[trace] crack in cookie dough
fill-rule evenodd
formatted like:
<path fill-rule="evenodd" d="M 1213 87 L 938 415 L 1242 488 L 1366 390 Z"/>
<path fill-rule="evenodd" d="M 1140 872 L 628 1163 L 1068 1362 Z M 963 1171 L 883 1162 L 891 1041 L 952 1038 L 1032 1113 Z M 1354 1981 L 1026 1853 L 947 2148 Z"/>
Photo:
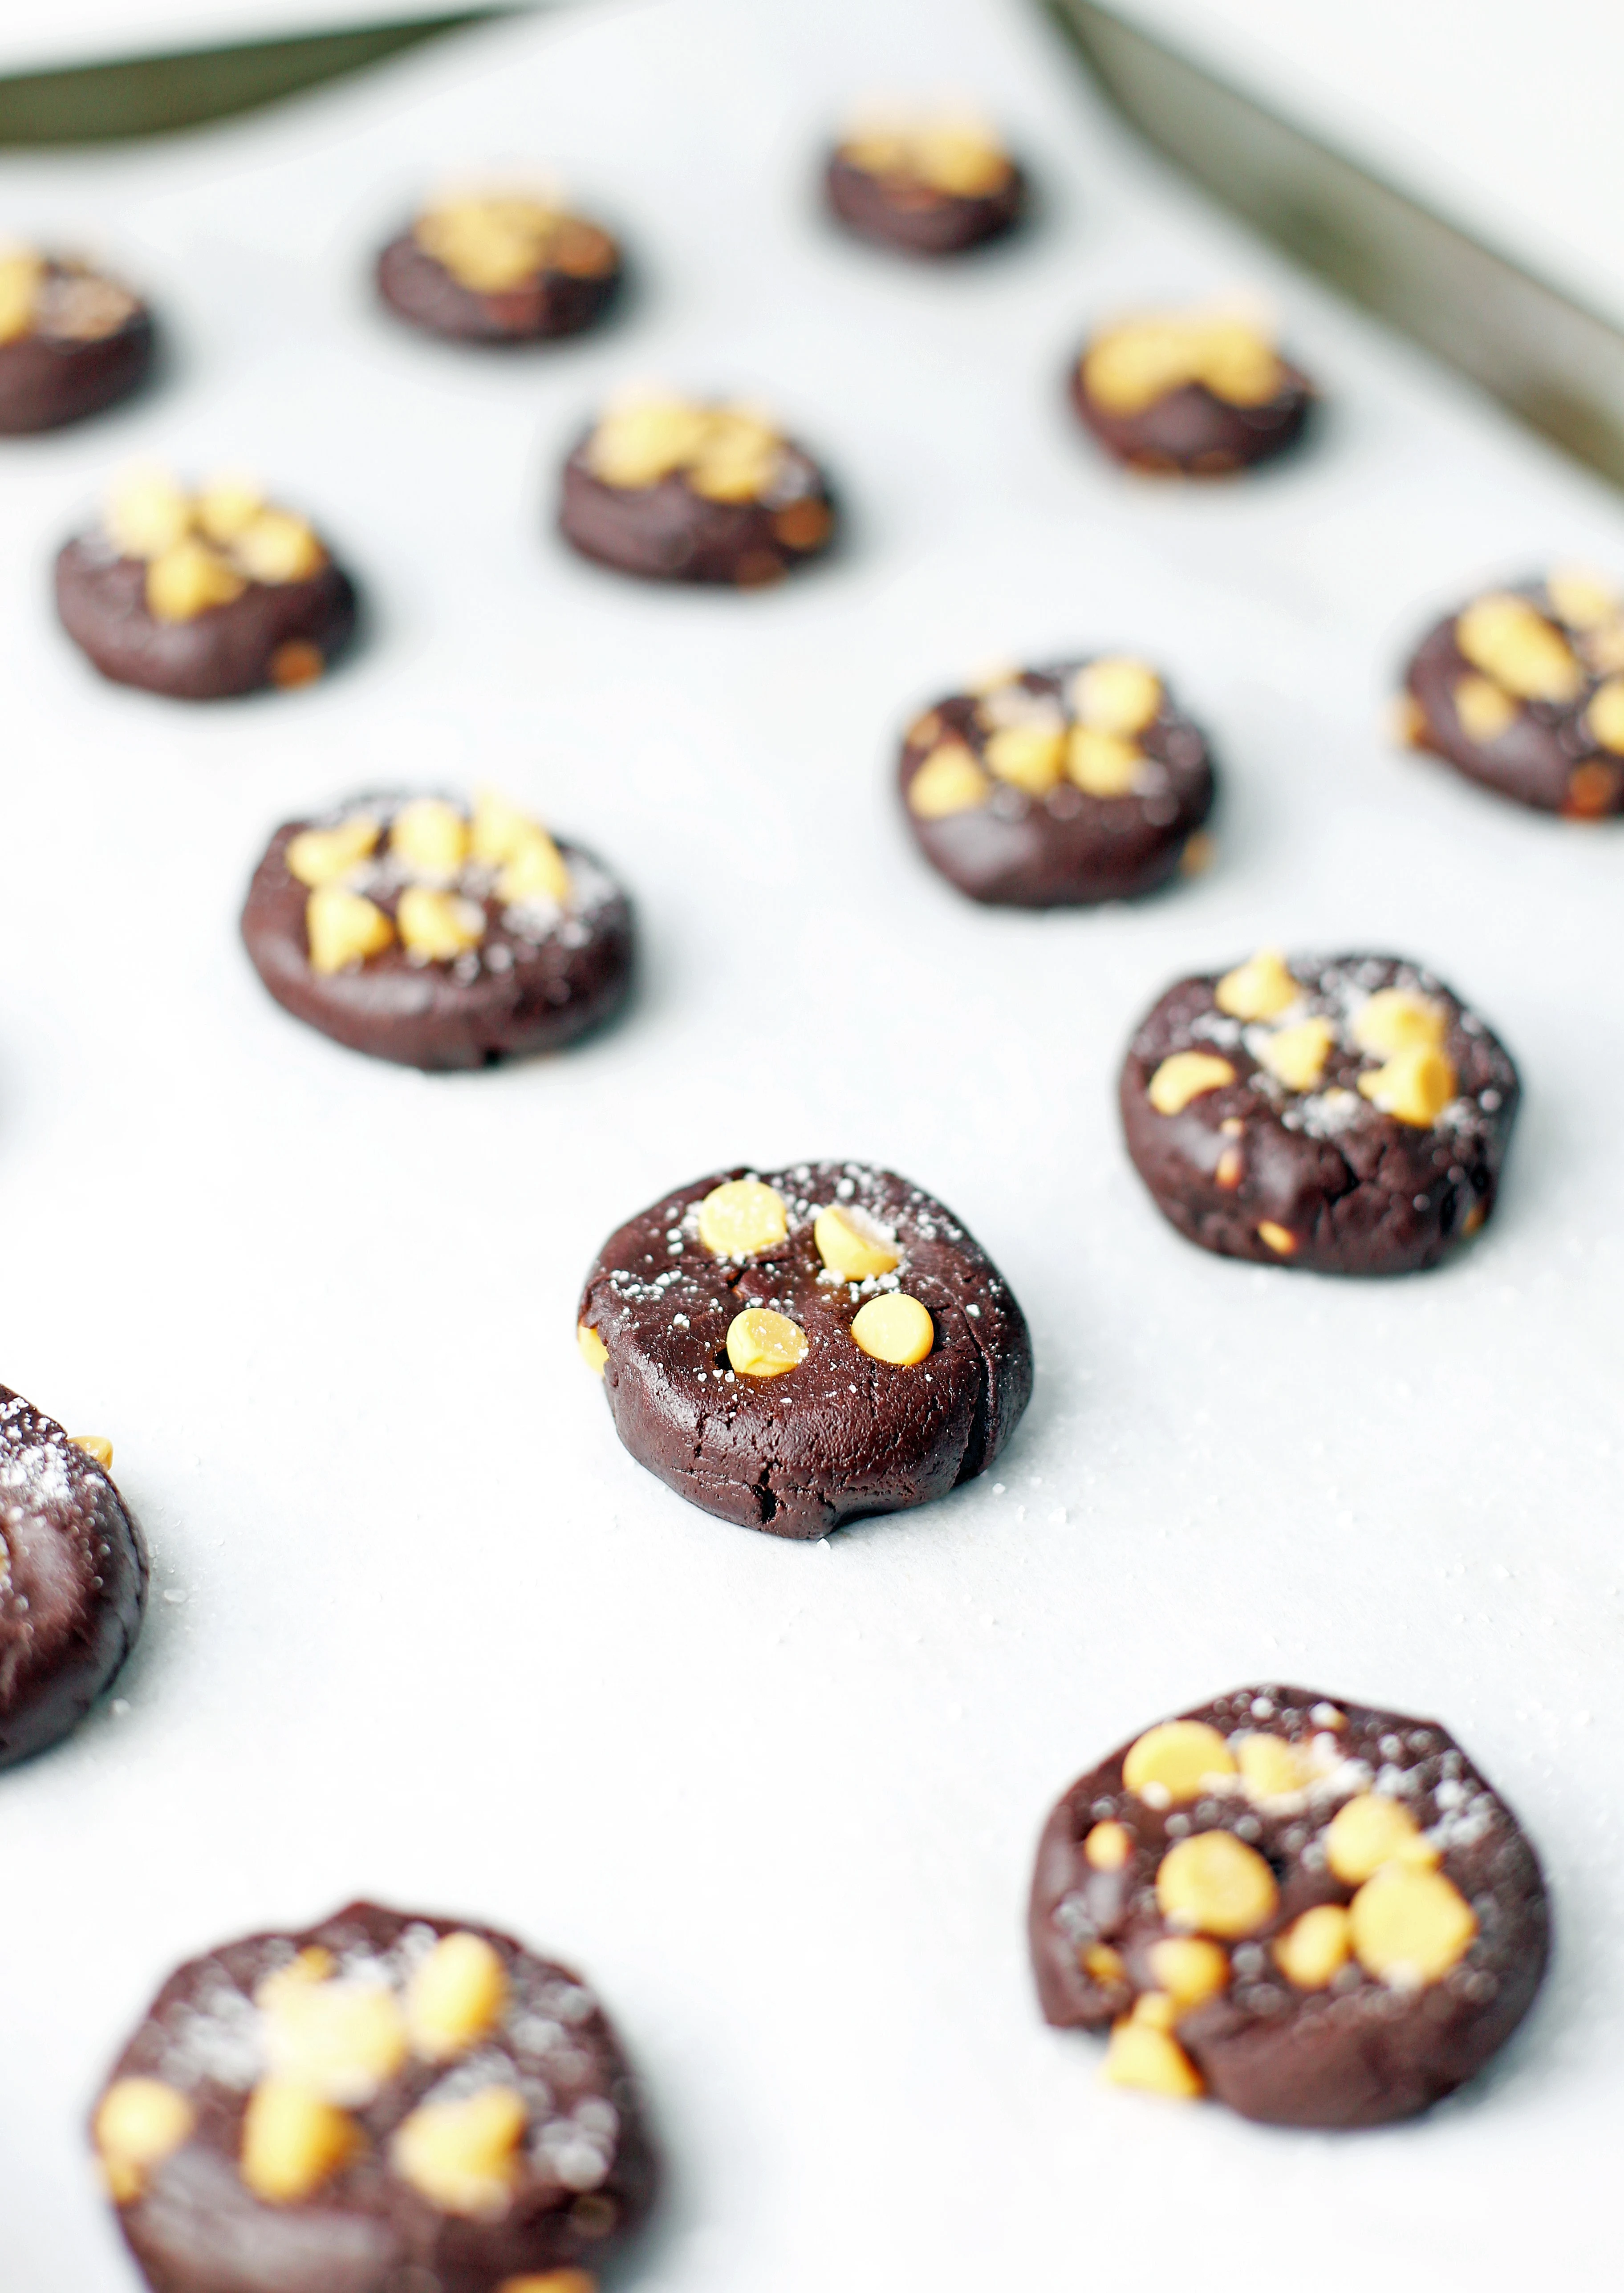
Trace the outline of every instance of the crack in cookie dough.
<path fill-rule="evenodd" d="M 1149 1730 L 1075 1783 L 1053 1809 L 1038 1847 L 1028 1928 L 1040 2003 L 1050 2023 L 1111 2032 L 1104 2071 L 1111 2082 L 1181 2100 L 1205 2093 L 1263 2122 L 1326 2127 L 1365 2127 L 1415 2115 L 1478 2072 L 1521 2021 L 1539 1988 L 1548 1949 L 1548 1912 L 1539 1864 L 1509 1810 L 1438 1724 L 1271 1683 L 1238 1690 Z"/>
<path fill-rule="evenodd" d="M 1128 1152 L 1160 1210 L 1188 1238 L 1220 1253 L 1335 1274 L 1389 1274 L 1431 1268 L 1490 1217 L 1520 1092 L 1514 1066 L 1482 1022 L 1428 972 L 1393 957 L 1286 958 L 1268 949 L 1222 976 L 1188 978 L 1167 992 L 1136 1032 L 1121 1074 L 1120 1102 Z"/>
<path fill-rule="evenodd" d="M 1018 1422 L 1031 1392 L 1031 1348 L 1021 1310 L 981 1249 L 942 1205 L 897 1175 L 858 1163 L 819 1163 L 769 1173 L 737 1169 L 678 1190 L 611 1236 L 589 1276 L 576 1320 L 604 1350 L 602 1373 L 617 1433 L 635 1457 L 692 1503 L 739 1524 L 795 1537 L 817 1537 L 843 1521 L 930 1502 L 990 1465 Z M 730 1341 L 738 1322 L 758 1315 L 779 1317 L 797 1336 L 776 1335 L 777 1355 L 755 1357 Z M 849 1279 L 840 1272 L 856 1235 L 884 1268 Z"/>

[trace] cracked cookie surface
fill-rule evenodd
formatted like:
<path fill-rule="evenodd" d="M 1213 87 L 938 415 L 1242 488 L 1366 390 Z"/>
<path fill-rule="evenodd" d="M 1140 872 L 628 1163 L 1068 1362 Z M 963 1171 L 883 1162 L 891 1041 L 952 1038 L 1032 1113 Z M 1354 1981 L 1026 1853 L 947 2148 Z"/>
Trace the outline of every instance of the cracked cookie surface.
<path fill-rule="evenodd" d="M 636 1458 L 688 1501 L 727 1519 L 788 1537 L 817 1537 L 847 1520 L 926 1503 L 987 1469 L 1009 1438 L 1030 1396 L 1033 1361 L 1025 1318 L 1003 1277 L 951 1211 L 903 1178 L 865 1163 L 828 1161 L 759 1172 L 737 1168 L 676 1189 L 610 1236 L 588 1277 L 577 1321 L 582 1355 L 602 1375 L 618 1436 Z"/>

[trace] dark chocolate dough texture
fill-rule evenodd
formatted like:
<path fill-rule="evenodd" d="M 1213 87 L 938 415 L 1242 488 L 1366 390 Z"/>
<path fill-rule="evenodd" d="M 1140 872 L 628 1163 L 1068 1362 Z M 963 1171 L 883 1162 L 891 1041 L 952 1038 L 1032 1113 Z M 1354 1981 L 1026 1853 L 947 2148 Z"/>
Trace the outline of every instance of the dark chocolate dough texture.
<path fill-rule="evenodd" d="M 588 1276 L 578 1315 L 582 1353 L 601 1375 L 617 1433 L 632 1455 L 684 1498 L 722 1519 L 786 1537 L 818 1537 L 843 1522 L 928 1503 L 987 1470 L 1008 1441 L 1031 1395 L 1032 1356 L 1025 1318 L 1003 1277 L 950 1211 L 902 1177 L 862 1163 L 824 1161 L 760 1174 L 738 1168 L 674 1190 L 610 1236 Z M 735 1255 L 708 1246 L 701 1233 L 709 1197 L 746 1183 L 778 1198 L 782 1235 Z M 881 1299 L 912 1298 L 929 1352 L 912 1361 L 873 1357 L 853 1325 Z M 883 1274 L 839 1279 L 817 1236 L 820 1212 L 849 1212 L 889 1264 Z M 735 1368 L 734 1325 L 763 1309 L 801 1356 L 781 1373 L 755 1375 Z"/>
<path fill-rule="evenodd" d="M 1205 2093 L 1255 2120 L 1290 2126 L 1351 2129 L 1413 2117 L 1476 2074 L 1509 2037 L 1533 2001 L 1547 1957 L 1550 1918 L 1539 1862 L 1509 1809 L 1441 1725 L 1274 1683 L 1238 1689 L 1149 1730 L 1075 1782 L 1052 1810 L 1039 1843 L 1030 1906 L 1029 1942 L 1042 2011 L 1051 2024 L 1112 2032 L 1105 2075 L 1121 2085 L 1186 2100 Z"/>

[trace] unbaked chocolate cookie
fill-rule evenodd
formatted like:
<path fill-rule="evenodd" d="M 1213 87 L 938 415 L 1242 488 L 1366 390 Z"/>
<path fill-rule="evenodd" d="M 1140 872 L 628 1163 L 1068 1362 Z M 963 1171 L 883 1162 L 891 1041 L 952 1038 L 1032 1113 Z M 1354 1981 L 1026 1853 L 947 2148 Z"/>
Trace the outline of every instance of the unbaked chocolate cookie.
<path fill-rule="evenodd" d="M 845 1521 L 925 1503 L 987 1470 L 1008 1440 L 1031 1395 L 1032 1361 L 1027 1323 L 1007 1285 L 974 1240 L 941 1204 L 897 1175 L 860 1163 L 821 1162 L 761 1175 L 741 1168 L 678 1188 L 609 1237 L 589 1276 L 578 1313 L 578 1340 L 586 1363 L 603 1378 L 617 1433 L 636 1459 L 694 1504 L 738 1524 L 794 1538 L 818 1537 Z"/>
<path fill-rule="evenodd" d="M 825 196 L 834 215 L 857 234 L 911 255 L 930 256 L 957 254 L 1009 232 L 1023 215 L 1027 190 L 1022 172 L 986 125 L 972 117 L 946 116 L 909 119 L 873 118 L 856 124 L 832 151 L 825 171 Z"/>
<path fill-rule="evenodd" d="M 1206 743 L 1198 727 L 1178 709 L 1157 673 L 1139 660 L 1108 655 L 1018 672 L 987 688 L 944 699 L 912 725 L 904 741 L 898 777 L 910 827 L 925 857 L 958 889 L 980 901 L 1032 907 L 1091 903 L 1148 892 L 1176 872 L 1214 802 L 1214 777 Z"/>
<path fill-rule="evenodd" d="M 577 445 L 564 466 L 559 522 L 562 533 L 583 555 L 641 578 L 752 587 L 768 585 L 826 549 L 834 532 L 834 506 L 829 486 L 813 460 L 754 410 L 664 397 L 640 397 L 613 406 Z"/>
<path fill-rule="evenodd" d="M 1563 570 L 1512 589 L 1486 592 L 1437 624 L 1422 641 L 1407 670 L 1403 732 L 1412 744 L 1440 755 L 1473 780 L 1526 805 L 1586 821 L 1624 811 L 1624 598 L 1587 571 Z"/>
<path fill-rule="evenodd" d="M 1111 2031 L 1104 2073 L 1113 2083 L 1177 2098 L 1209 2094 L 1256 2121 L 1332 2129 L 1370 2126 L 1416 2115 L 1479 2071 L 1520 2022 L 1539 1988 L 1548 1949 L 1548 1909 L 1539 1863 L 1510 1811 L 1438 1723 L 1324 1698 L 1309 1689 L 1271 1684 L 1238 1690 L 1149 1730 L 1074 1784 L 1052 1812 L 1038 1849 L 1028 1926 L 1040 2003 L 1051 2024 Z"/>
<path fill-rule="evenodd" d="M 1118 322 L 1091 339 L 1074 367 L 1069 385 L 1075 409 L 1099 442 L 1117 460 L 1140 471 L 1198 476 L 1224 475 L 1271 458 L 1291 447 L 1303 433 L 1316 393 L 1305 375 L 1286 360 L 1254 322 L 1223 313 L 1153 313 Z"/>
<path fill-rule="evenodd" d="M 149 1571 L 144 1540 L 110 1478 L 112 1446 L 101 1437 L 73 1437 L 14 1392 L 0 1385 L 0 1766 L 8 1766 L 51 1746 L 75 1727 L 118 1673 L 136 1640 L 145 1606 Z"/>
<path fill-rule="evenodd" d="M 272 995 L 293 1014 L 350 1048 L 426 1070 L 471 1069 L 507 1057 L 560 1048 L 617 1009 L 629 989 L 634 931 L 628 897 L 591 854 L 549 833 L 496 792 L 483 790 L 470 810 L 443 798 L 360 796 L 314 820 L 287 822 L 277 831 L 250 886 L 240 928 L 251 959 Z"/>
<path fill-rule="evenodd" d="M 145 305 L 125 288 L 81 263 L 14 247 L 0 253 L 0 435 L 47 432 L 98 412 L 135 392 L 149 373 L 154 349 L 154 324 Z"/>
<path fill-rule="evenodd" d="M 540 342 L 579 333 L 602 315 L 621 282 L 622 266 L 618 244 L 604 229 L 547 200 L 517 192 L 450 197 L 427 207 L 378 256 L 376 277 L 380 297 L 398 316 L 429 332 L 462 342 L 499 345 Z"/>
<path fill-rule="evenodd" d="M 1167 991 L 1136 1032 L 1122 1072 L 1120 1098 L 1128 1152 L 1160 1210 L 1189 1239 L 1222 1254 L 1337 1274 L 1396 1274 L 1431 1267 L 1482 1226 L 1490 1212 L 1520 1092 L 1514 1066 L 1488 1027 L 1430 973 L 1395 958 L 1365 955 L 1285 958 L 1266 949 L 1226 974 L 1188 978 Z"/>
<path fill-rule="evenodd" d="M 356 607 L 353 584 L 304 519 L 268 503 L 251 482 L 223 477 L 192 496 L 160 470 L 133 473 L 111 492 L 102 526 L 63 545 L 55 565 L 56 602 L 62 625 L 103 677 L 183 701 L 238 697 L 265 687 L 304 685 L 320 677 L 353 632 Z"/>
<path fill-rule="evenodd" d="M 605 2013 L 574 1973 L 484 1927 L 355 1903 L 305 1932 L 256 1934 L 182 1965 L 165 1984 L 118 2060 L 93 2113 L 93 2143 L 126 2242 L 155 2293 L 592 2293 L 597 2270 L 646 2216 L 657 2173 L 632 2076 Z"/>

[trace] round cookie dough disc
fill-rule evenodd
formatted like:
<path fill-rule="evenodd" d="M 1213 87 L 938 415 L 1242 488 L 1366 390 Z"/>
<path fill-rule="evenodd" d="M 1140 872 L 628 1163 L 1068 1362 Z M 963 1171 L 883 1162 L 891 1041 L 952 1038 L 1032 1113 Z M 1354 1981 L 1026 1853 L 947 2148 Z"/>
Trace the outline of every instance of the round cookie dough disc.
<path fill-rule="evenodd" d="M 1271 1682 L 1215 1699 L 1125 1746 L 1068 1788 L 1050 1816 L 1039 1845 L 1030 1904 L 1029 1939 L 1040 2003 L 1049 2023 L 1115 2032 L 1107 2078 L 1169 2094 L 1198 2089 L 1260 2122 L 1329 2128 L 1367 2127 L 1413 2116 L 1472 2078 L 1506 2041 L 1531 2004 L 1547 1960 L 1549 1915 L 1539 1863 L 1510 1811 L 1440 1725 Z M 1163 1900 L 1165 1859 L 1212 1832 L 1227 1833 L 1243 1908 L 1225 1918 L 1214 1892 L 1205 1924 L 1199 1908 L 1172 1916 Z M 1393 1902 L 1393 1871 L 1415 1876 L 1403 1944 L 1437 1947 L 1435 1971 L 1392 1960 L 1371 1897 L 1358 1902 L 1368 1882 Z M 1135 2030 L 1135 2004 L 1149 1993 L 1165 2011 Z M 1200 1952 L 1160 1945 L 1200 1937 Z M 1316 1927 L 1292 1932 L 1306 1912 Z"/>
<path fill-rule="evenodd" d="M 1624 812 L 1624 603 L 1590 576 L 1557 576 L 1489 594 L 1510 626 L 1500 645 L 1474 644 L 1474 659 L 1461 649 L 1480 597 L 1438 622 L 1421 641 L 1406 670 L 1407 735 L 1414 745 L 1436 754 L 1478 784 L 1526 806 L 1589 822 Z M 1519 605 L 1527 612 L 1522 644 L 1515 642 Z M 1530 677 L 1527 648 L 1531 633 L 1537 656 Z"/>
<path fill-rule="evenodd" d="M 604 236 L 613 255 L 611 267 L 597 276 L 581 276 L 547 266 L 517 288 L 484 293 L 467 286 L 422 247 L 410 230 L 392 240 L 378 255 L 375 278 L 380 298 L 395 315 L 423 330 L 460 343 L 497 347 L 526 345 L 561 339 L 584 331 L 597 322 L 620 291 L 623 275 L 619 252 Z"/>
<path fill-rule="evenodd" d="M 1393 957 L 1292 958 L 1288 969 L 1297 999 L 1269 1017 L 1244 1018 L 1219 1008 L 1220 977 L 1198 976 L 1169 988 L 1135 1032 L 1121 1075 L 1120 1103 L 1127 1151 L 1160 1211 L 1188 1239 L 1220 1254 L 1325 1273 L 1386 1276 L 1432 1268 L 1490 1217 L 1520 1093 L 1513 1062 L 1482 1022 L 1428 972 Z M 1400 1119 L 1360 1087 L 1392 1069 L 1389 1057 L 1360 1047 L 1360 1014 L 1376 995 L 1397 993 L 1433 1014 L 1439 1047 L 1453 1074 L 1454 1092 L 1431 1122 Z M 1294 1088 L 1266 1064 L 1303 1045 L 1281 1040 L 1316 1022 L 1324 1026 L 1325 1061 L 1309 1088 Z M 1169 1065 L 1192 1057 L 1210 1064 L 1195 1069 Z"/>
<path fill-rule="evenodd" d="M 1215 794 L 1211 757 L 1204 735 L 1162 687 L 1155 715 L 1133 735 L 1139 759 L 1133 786 L 1106 796 L 1081 786 L 1057 765 L 1053 782 L 1045 791 L 1000 779 L 988 762 L 1000 704 L 1051 709 L 1068 736 L 1077 721 L 1066 699 L 1085 662 L 1073 661 L 1027 670 L 990 693 L 952 695 L 938 703 L 911 727 L 900 753 L 898 784 L 910 831 L 927 860 L 960 891 L 983 903 L 1036 908 L 1092 904 L 1151 892 L 1177 874 L 1192 839 L 1211 814 Z M 982 774 L 963 807 L 942 813 L 925 800 L 930 781 L 914 789 L 936 757 L 966 749 Z"/>
<path fill-rule="evenodd" d="M 602 1372 L 615 1430 L 632 1455 L 692 1503 L 737 1524 L 793 1538 L 817 1537 L 845 1521 L 926 1503 L 988 1468 L 1008 1440 L 1031 1395 L 1032 1357 L 1026 1321 L 1008 1286 L 973 1239 L 941 1204 L 893 1173 L 855 1163 L 824 1162 L 759 1175 L 785 1205 L 784 1242 L 736 1261 L 719 1257 L 698 1238 L 699 1207 L 718 1186 L 757 1173 L 725 1171 L 676 1190 L 610 1236 L 588 1277 L 578 1317 L 589 1357 L 605 1349 Z M 813 1229 L 820 1208 L 840 1204 L 893 1236 L 899 1260 L 893 1277 L 857 1285 L 828 1279 Z M 934 1328 L 931 1351 L 912 1365 L 874 1358 L 853 1340 L 852 1323 L 867 1300 L 894 1287 L 924 1305 Z M 763 1378 L 735 1373 L 727 1347 L 730 1325 L 752 1307 L 786 1315 L 808 1339 L 806 1356 L 788 1373 Z"/>
<path fill-rule="evenodd" d="M 42 1751 L 69 1732 L 116 1677 L 135 1641 L 144 1609 L 149 1572 L 144 1540 L 107 1473 L 53 1421 L 8 1389 L 0 1386 L 0 1767 Z"/>
<path fill-rule="evenodd" d="M 1011 162 L 1005 180 L 995 190 L 968 196 L 938 190 L 910 179 L 899 180 L 856 166 L 837 148 L 828 158 L 824 178 L 825 199 L 833 215 L 858 236 L 910 255 L 933 257 L 956 255 L 1008 235 L 1023 220 L 1028 189 L 1022 171 Z"/>
<path fill-rule="evenodd" d="M 1299 442 L 1308 423 L 1317 396 L 1309 377 L 1247 327 L 1222 322 L 1216 331 L 1226 338 L 1237 333 L 1255 358 L 1272 358 L 1276 377 L 1267 396 L 1230 398 L 1204 379 L 1179 379 L 1141 404 L 1102 398 L 1088 378 L 1090 356 L 1114 336 L 1133 334 L 1141 324 L 1154 331 L 1155 320 L 1109 328 L 1089 344 L 1071 366 L 1068 387 L 1074 410 L 1100 446 L 1118 463 L 1146 473 L 1198 477 L 1225 476 L 1281 455 Z M 1206 332 L 1200 320 L 1173 319 L 1175 338 L 1201 339 Z M 1214 369 L 1222 379 L 1222 363 Z"/>
<path fill-rule="evenodd" d="M 167 1981 L 118 2061 L 93 2118 L 93 2134 L 126 2242 L 155 2293 L 491 2293 L 559 2271 L 592 2276 L 642 2224 L 658 2175 L 635 2083 L 611 2025 L 577 1975 L 491 1929 L 356 1902 L 303 1933 L 251 1935 L 181 1966 Z M 465 2139 L 434 2143 L 418 2111 L 490 2106 L 492 2088 L 514 2112 L 476 2180 L 470 2177 L 477 2151 Z M 304 2090 L 280 2103 L 281 2145 L 255 2152 L 250 2124 L 278 2115 L 278 2096 L 264 2102 L 268 2076 Z M 425 2029 L 423 1970 L 439 1945 L 456 1938 L 438 1967 L 439 2013 Z M 256 2154 L 285 2176 L 275 2193 L 261 2194 L 246 2176 Z M 296 2167 L 324 2143 L 328 2167 L 309 2188 L 296 2186 Z M 300 2034 L 328 2042 L 301 2062 Z M 457 2029 L 457 1977 L 466 2013 Z"/>
<path fill-rule="evenodd" d="M 313 822 L 295 821 L 279 828 L 252 879 L 240 923 L 245 945 L 268 992 L 289 1012 L 350 1049 L 428 1071 L 471 1070 L 502 1059 L 560 1049 L 617 1011 L 630 990 L 634 925 L 629 898 L 590 853 L 562 839 L 557 845 L 581 903 L 532 932 L 510 920 L 491 889 L 481 894 L 486 935 L 476 961 L 414 963 L 398 942 L 359 965 L 325 976 L 311 967 L 305 921 L 307 890 L 287 866 L 288 846 Z M 386 824 L 403 799 L 388 796 L 356 799 L 330 819 L 365 810 Z M 374 888 L 371 895 L 393 917 L 400 893 Z"/>
<path fill-rule="evenodd" d="M 787 441 L 783 450 L 782 482 L 769 499 L 714 500 L 696 492 L 680 469 L 637 488 L 608 484 L 595 473 L 589 458 L 591 432 L 580 441 L 564 466 L 558 519 L 560 532 L 581 555 L 619 571 L 642 579 L 747 588 L 771 586 L 787 572 L 827 552 L 834 532 L 835 506 L 830 486 L 810 457 Z"/>
<path fill-rule="evenodd" d="M 60 428 L 96 414 L 134 393 L 147 378 L 154 355 L 155 332 L 150 311 L 135 298 L 77 266 L 53 262 L 45 264 L 45 322 L 0 344 L 0 435 L 36 434 Z M 108 300 L 113 322 L 107 331 L 83 332 L 84 319 L 72 316 L 76 305 L 98 294 Z M 61 304 L 72 332 L 55 331 L 49 316 L 53 306 Z"/>
<path fill-rule="evenodd" d="M 348 575 L 330 558 L 308 579 L 281 583 L 250 582 L 238 597 L 182 621 L 162 621 L 150 612 L 146 600 L 147 569 L 141 561 L 122 557 L 101 535 L 93 533 L 67 542 L 55 562 L 55 595 L 61 624 L 104 678 L 175 698 L 194 701 L 239 697 L 270 686 L 308 683 L 338 655 L 353 635 L 356 616 L 356 594 Z"/>

